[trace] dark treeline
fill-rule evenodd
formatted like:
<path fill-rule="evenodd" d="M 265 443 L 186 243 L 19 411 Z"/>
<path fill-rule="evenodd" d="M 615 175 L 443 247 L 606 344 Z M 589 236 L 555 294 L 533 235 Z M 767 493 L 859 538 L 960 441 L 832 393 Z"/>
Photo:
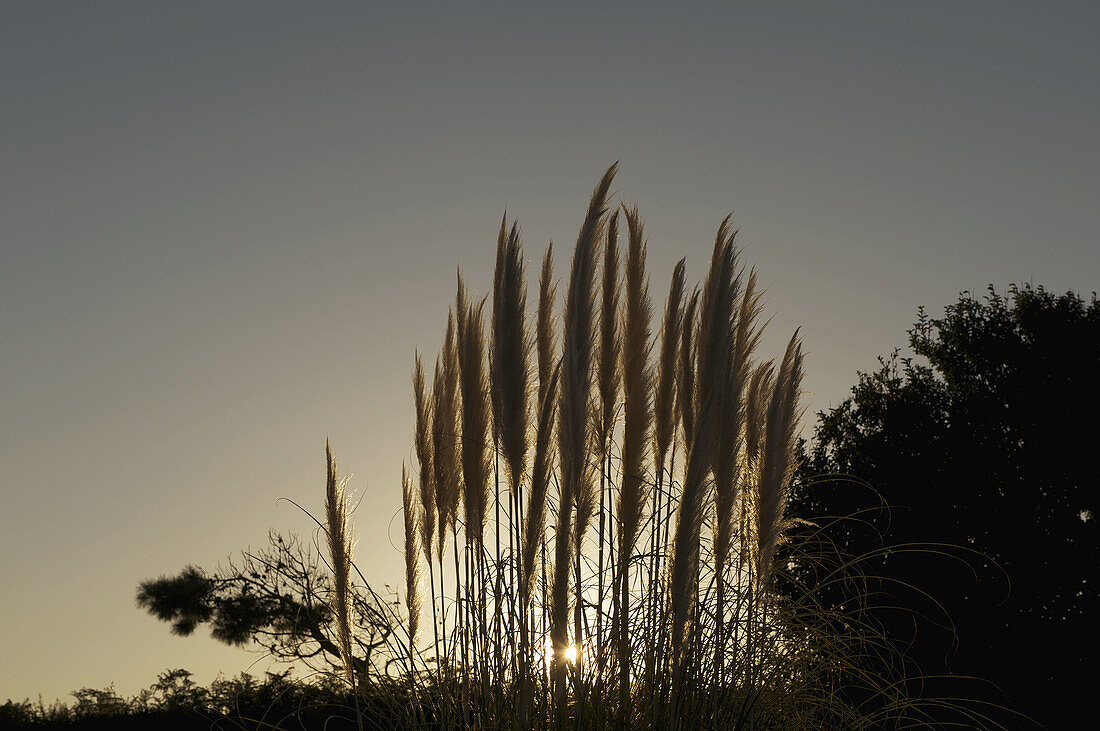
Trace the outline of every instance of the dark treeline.
<path fill-rule="evenodd" d="M 87 731 L 95 729 L 261 729 L 326 729 L 333 731 L 356 728 L 350 691 L 338 681 L 323 676 L 308 681 L 293 677 L 290 672 L 268 673 L 261 679 L 244 672 L 233 678 L 218 678 L 206 688 L 195 683 L 190 672 L 182 669 L 171 669 L 161 673 L 155 683 L 130 698 L 120 696 L 112 686 L 101 689 L 84 688 L 72 692 L 76 702 L 8 701 L 0 706 L 0 728 L 79 729 Z M 393 708 L 408 700 L 397 693 L 368 699 L 362 710 L 371 728 L 384 728 L 392 726 Z"/>
<path fill-rule="evenodd" d="M 1012 708 L 1051 728 L 1073 728 L 1085 714 L 1095 673 L 1089 651 L 1097 614 L 1096 570 L 1100 563 L 1100 534 L 1096 519 L 1096 420 L 1100 405 L 1100 302 L 1073 294 L 1056 295 L 1039 287 L 1012 288 L 1007 295 L 962 296 L 937 320 L 921 312 L 908 340 L 915 358 L 886 357 L 875 372 L 861 374 L 848 399 L 819 415 L 814 438 L 803 462 L 794 511 L 821 523 L 846 554 L 865 557 L 866 597 L 874 618 L 924 676 L 974 676 L 988 682 L 969 684 L 968 696 Z M 831 600 L 842 603 L 848 598 L 835 591 Z"/>

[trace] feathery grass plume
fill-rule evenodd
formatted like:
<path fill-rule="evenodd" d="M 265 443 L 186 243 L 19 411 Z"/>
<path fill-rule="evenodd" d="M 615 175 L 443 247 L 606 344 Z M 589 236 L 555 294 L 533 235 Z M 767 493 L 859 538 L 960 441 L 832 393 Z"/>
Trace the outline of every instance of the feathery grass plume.
<path fill-rule="evenodd" d="M 596 660 L 602 666 L 603 661 L 603 622 L 605 545 L 609 550 L 611 545 L 608 522 L 610 511 L 606 509 L 609 466 L 609 440 L 613 434 L 621 381 L 619 357 L 621 341 L 618 317 L 620 293 L 618 245 L 618 209 L 608 220 L 602 270 L 602 291 L 599 330 L 600 334 L 600 347 L 597 377 L 598 404 L 594 403 L 592 415 L 596 457 L 599 461 L 599 485 L 596 570 L 597 588 L 595 630 Z M 576 582 L 581 583 L 581 556 L 579 547 L 576 565 Z"/>
<path fill-rule="evenodd" d="M 736 253 L 733 247 L 733 236 L 727 216 L 717 234 L 714 255 L 704 290 L 697 341 L 696 378 L 697 405 L 690 439 L 681 499 L 677 514 L 670 579 L 672 607 L 672 644 L 675 673 L 679 677 L 683 668 L 686 635 L 698 588 L 701 531 L 704 518 L 708 471 L 711 467 L 718 434 L 717 423 L 721 404 L 717 392 L 729 361 L 729 352 L 732 344 L 731 319 L 740 282 L 736 274 Z"/>
<path fill-rule="evenodd" d="M 558 433 L 560 473 L 560 492 L 551 594 L 551 633 L 558 671 L 557 696 L 564 690 L 561 673 L 564 669 L 564 653 L 568 645 L 569 583 L 573 544 L 579 543 L 595 506 L 590 483 L 589 447 L 590 443 L 589 422 L 592 374 L 592 341 L 596 260 L 607 208 L 609 189 L 617 168 L 617 163 L 607 170 L 592 195 L 584 222 L 579 233 L 573 259 L 565 308 Z M 577 512 L 576 531 L 571 530 L 574 508 Z"/>
<path fill-rule="evenodd" d="M 411 653 L 418 633 L 421 609 L 419 556 L 421 551 L 419 544 L 419 537 L 421 529 L 421 516 L 418 511 L 413 486 L 404 463 L 402 469 L 402 488 L 404 527 L 404 550 L 406 573 L 406 601 L 408 612 L 408 627 Z"/>
<path fill-rule="evenodd" d="M 428 594 L 431 610 L 431 624 L 434 643 L 433 649 L 439 646 L 439 635 L 435 588 L 435 576 L 433 561 L 433 547 L 438 509 L 432 435 L 433 417 L 431 412 L 432 398 L 426 391 L 424 370 L 420 353 L 416 351 L 413 380 L 416 419 L 414 443 L 419 467 L 419 507 L 417 525 L 419 532 L 416 542 L 423 552 L 429 575 Z M 440 365 L 437 357 L 435 375 L 437 383 L 441 378 Z M 414 557 L 414 569 L 418 562 Z M 406 549 L 410 548 L 406 538 Z M 406 576 L 410 580 L 416 577 Z"/>
<path fill-rule="evenodd" d="M 347 679 L 354 689 L 355 685 L 350 623 L 352 597 L 350 579 L 352 560 L 351 528 L 346 491 L 346 481 L 338 480 L 336 463 L 327 440 L 326 443 L 327 484 L 326 489 L 326 524 L 327 540 L 333 573 L 333 589 L 330 602 L 336 625 L 338 643 Z"/>
<path fill-rule="evenodd" d="M 757 288 L 757 273 L 754 266 L 749 272 L 738 310 L 737 320 L 738 328 L 735 332 L 735 338 L 734 342 L 735 352 L 742 352 L 746 354 L 746 369 L 743 374 L 746 384 L 752 370 L 747 365 L 759 344 L 769 320 L 758 326 L 758 319 L 763 310 L 763 299 L 764 291 Z"/>
<path fill-rule="evenodd" d="M 637 207 L 624 211 L 629 233 L 625 278 L 625 310 L 623 314 L 623 344 L 621 356 L 624 399 L 624 421 L 622 455 L 622 477 L 617 510 L 619 521 L 619 596 L 617 611 L 619 626 L 620 703 L 624 714 L 629 701 L 630 674 L 629 629 L 629 585 L 631 556 L 649 496 L 649 479 L 646 473 L 646 458 L 651 442 L 651 431 L 653 422 L 652 371 L 649 360 L 652 308 L 648 293 L 648 279 L 646 273 L 646 245 L 643 238 L 643 228 Z"/>
<path fill-rule="evenodd" d="M 734 373 L 733 332 L 735 309 L 741 286 L 741 275 L 737 268 L 737 253 L 733 244 L 737 231 L 731 227 L 731 213 L 723 221 L 716 236 L 708 277 L 702 295 L 696 347 L 697 379 L 695 385 L 695 409 L 701 409 L 704 403 L 713 402 L 716 410 L 714 415 L 715 447 L 711 453 L 710 469 L 713 475 L 716 495 L 732 506 L 737 439 L 735 425 L 739 424 L 739 405 L 734 399 L 731 381 Z"/>
<path fill-rule="evenodd" d="M 750 372 L 750 360 L 762 334 L 755 324 L 760 311 L 761 293 L 757 292 L 755 271 L 750 271 L 736 314 L 728 366 L 719 387 L 718 444 L 714 454 L 715 516 L 712 541 L 713 562 L 715 581 L 715 619 L 714 662 L 719 684 L 725 683 L 727 589 L 726 572 L 738 521 L 744 514 L 738 515 L 738 488 L 744 483 L 739 474 L 744 468 L 742 451 L 746 416 L 744 400 L 746 386 Z M 717 709 L 718 698 L 713 701 Z"/>
<path fill-rule="evenodd" d="M 722 223 L 717 234 L 709 271 L 700 306 L 700 321 L 696 344 L 697 373 L 702 374 L 709 366 L 702 362 L 703 356 L 714 358 L 714 372 L 719 376 L 711 380 L 698 377 L 695 385 L 696 395 L 696 409 L 703 401 L 717 400 L 720 415 L 724 406 L 725 382 L 730 371 L 733 340 L 733 326 L 737 300 L 741 287 L 741 275 L 737 268 L 737 252 L 733 244 L 738 230 L 731 228 L 731 213 Z"/>
<path fill-rule="evenodd" d="M 553 245 L 551 241 L 545 253 L 540 273 L 536 331 L 536 344 L 539 382 L 538 405 L 543 402 L 553 372 L 559 359 L 555 356 L 557 338 L 553 312 L 557 286 L 553 279 Z"/>
<path fill-rule="evenodd" d="M 455 305 L 454 310 L 456 318 L 456 345 L 459 356 L 459 364 L 461 369 L 463 346 L 464 348 L 465 331 L 469 306 L 467 289 L 460 268 L 457 273 L 457 287 Z"/>
<path fill-rule="evenodd" d="M 493 272 L 494 276 L 493 291 L 493 303 L 490 314 L 489 376 L 490 380 L 490 396 L 492 408 L 492 425 L 494 445 L 499 448 L 499 438 L 500 397 L 497 379 L 498 375 L 497 367 L 494 363 L 496 346 L 496 323 L 499 306 L 501 281 L 503 275 L 507 230 L 507 211 L 502 217 L 498 235 L 496 254 L 496 260 Z"/>
<path fill-rule="evenodd" d="M 673 464 L 668 465 L 668 485 L 665 484 L 665 459 L 676 435 L 678 412 L 677 375 L 681 342 L 681 330 L 684 326 L 685 259 L 681 258 L 674 267 L 661 330 L 661 342 L 655 388 L 654 401 L 653 459 L 656 472 L 656 491 L 653 522 L 650 531 L 648 578 L 649 597 L 644 630 L 649 637 L 656 635 L 665 624 L 657 619 L 664 600 L 660 590 L 663 562 L 666 557 L 669 527 L 671 522 L 671 488 Z M 661 642 L 657 642 L 657 647 L 646 654 L 646 676 L 651 687 L 655 686 L 657 679 L 656 671 Z"/>
<path fill-rule="evenodd" d="M 775 369 L 774 359 L 755 365 L 748 381 L 745 398 L 744 457 L 738 475 L 740 484 L 739 505 L 738 571 L 744 570 L 751 561 L 755 566 L 757 545 L 756 534 L 756 515 L 757 489 L 761 464 L 761 456 L 766 428 L 766 415 L 774 385 Z"/>
<path fill-rule="evenodd" d="M 504 458 L 509 490 L 505 523 L 501 522 L 501 497 L 498 477 L 496 481 L 496 541 L 495 560 L 497 575 L 494 592 L 494 643 L 499 669 L 505 665 L 502 641 L 514 645 L 515 617 L 513 609 L 516 564 L 514 560 L 518 551 L 520 515 L 519 508 L 523 498 L 521 484 L 528 453 L 530 376 L 529 361 L 530 341 L 526 332 L 526 295 L 525 274 L 518 226 L 515 222 L 507 234 L 505 213 L 498 237 L 491 317 L 491 335 L 489 360 L 494 441 Z M 502 526 L 508 531 L 507 554 L 502 554 L 501 535 Z M 520 624 L 520 643 L 526 652 L 526 624 Z M 508 595 L 506 617 L 501 614 L 502 595 Z M 510 663 L 516 668 L 516 657 Z M 501 637 L 506 630 L 509 638 Z"/>
<path fill-rule="evenodd" d="M 436 492 L 435 500 L 437 508 L 437 532 L 436 542 L 437 557 L 442 558 L 444 547 L 444 536 L 450 521 L 447 490 L 446 463 L 443 454 L 444 444 L 443 417 L 442 413 L 446 377 L 441 357 L 437 356 L 433 378 L 432 399 L 432 462 Z"/>
<path fill-rule="evenodd" d="M 756 321 L 761 309 L 760 300 L 763 293 L 756 291 L 756 273 L 751 270 L 737 309 L 729 364 L 723 379 L 719 396 L 721 406 L 718 420 L 719 442 L 715 455 L 714 466 L 716 519 L 714 533 L 715 566 L 719 593 L 723 588 L 723 570 L 733 542 L 735 505 L 737 496 L 737 472 L 744 435 L 746 411 L 744 401 L 745 389 L 751 372 L 750 361 L 762 335 L 762 330 L 756 327 Z"/>
<path fill-rule="evenodd" d="M 625 281 L 626 294 L 623 327 L 622 367 L 624 400 L 623 470 L 618 511 L 620 526 L 620 557 L 625 563 L 637 536 L 644 508 L 648 500 L 648 479 L 645 466 L 653 421 L 652 370 L 649 361 L 652 308 L 648 293 L 648 279 L 646 273 L 646 245 L 643 239 L 643 227 L 636 207 L 626 212 L 629 234 Z"/>
<path fill-rule="evenodd" d="M 654 397 L 654 460 L 659 469 L 662 465 L 670 447 L 675 428 L 677 355 L 680 342 L 680 332 L 684 317 L 683 304 L 685 277 L 685 260 L 681 259 L 674 268 L 661 331 L 660 357 Z"/>
<path fill-rule="evenodd" d="M 774 361 L 769 360 L 756 366 L 750 379 L 746 399 L 746 410 L 745 441 L 747 461 L 750 469 L 755 471 L 758 467 L 759 457 L 762 445 L 768 401 L 773 388 L 774 370 Z"/>
<path fill-rule="evenodd" d="M 438 363 L 432 395 L 433 447 L 433 467 L 435 472 L 436 500 L 438 515 L 438 530 L 437 557 L 442 560 L 446 544 L 446 530 L 454 529 L 461 493 L 460 464 L 458 446 L 459 418 L 458 389 L 459 367 L 455 337 L 455 312 L 449 311 L 441 359 Z"/>
<path fill-rule="evenodd" d="M 690 444 L 693 439 L 693 433 L 696 417 L 696 401 L 695 382 L 696 376 L 695 353 L 696 334 L 698 326 L 697 314 L 700 297 L 700 292 L 697 286 L 689 299 L 682 318 L 678 373 L 679 380 L 678 391 L 681 424 L 684 434 L 685 444 Z"/>
<path fill-rule="evenodd" d="M 483 320 L 484 299 L 477 304 L 467 306 L 464 327 L 460 329 L 460 386 L 462 402 L 462 434 L 461 445 L 464 486 L 466 532 L 468 545 L 479 547 L 483 544 L 484 531 L 488 517 L 488 507 L 491 496 L 490 410 L 488 380 L 485 370 L 485 340 Z"/>
<path fill-rule="evenodd" d="M 552 438 L 556 396 L 560 367 L 556 367 L 550 376 L 543 399 L 540 403 L 534 457 L 532 468 L 530 495 L 526 519 L 523 527 L 521 593 L 524 607 L 531 606 L 536 586 L 535 564 L 539 546 L 545 530 L 553 455 Z"/>
<path fill-rule="evenodd" d="M 506 235 L 503 221 L 498 242 L 497 267 L 495 274 L 492 317 L 492 352 L 490 361 L 494 423 L 496 434 L 509 469 L 509 482 L 513 491 L 517 488 L 525 468 L 528 447 L 530 377 L 529 358 L 531 343 L 527 333 L 525 320 L 526 302 L 525 270 L 517 223 L 513 225 L 510 232 Z"/>
<path fill-rule="evenodd" d="M 421 518 L 419 522 L 421 533 L 420 541 L 427 562 L 431 563 L 437 513 L 437 501 L 431 437 L 432 418 L 430 397 L 426 392 L 425 377 L 421 355 L 416 351 L 413 378 L 416 417 L 415 428 L 415 450 L 419 467 L 419 497 Z"/>
<path fill-rule="evenodd" d="M 757 574 L 760 587 L 767 586 L 775 552 L 784 539 L 785 531 L 789 523 L 784 516 L 787 499 L 787 490 L 794 464 L 795 433 L 800 415 L 798 404 L 803 374 L 803 356 L 797 330 L 790 340 L 779 368 L 767 410 L 763 450 L 757 490 Z"/>
<path fill-rule="evenodd" d="M 621 384 L 621 373 L 619 369 L 619 354 L 621 346 L 618 318 L 620 291 L 618 268 L 619 264 L 617 244 L 618 236 L 618 211 L 614 211 L 608 223 L 606 241 L 603 260 L 600 326 L 600 356 L 597 381 L 601 410 L 595 424 L 595 433 L 599 454 L 606 455 L 607 443 L 612 430 L 616 404 Z"/>

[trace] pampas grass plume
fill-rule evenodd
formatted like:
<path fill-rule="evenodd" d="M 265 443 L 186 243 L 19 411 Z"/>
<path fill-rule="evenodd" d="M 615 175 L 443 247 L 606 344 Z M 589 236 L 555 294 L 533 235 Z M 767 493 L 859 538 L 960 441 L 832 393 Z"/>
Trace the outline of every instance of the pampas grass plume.
<path fill-rule="evenodd" d="M 326 469 L 327 475 L 325 508 L 327 541 L 333 573 L 333 588 L 330 603 L 336 625 L 337 637 L 347 679 L 351 685 L 355 685 L 351 635 L 351 595 L 350 574 L 352 563 L 351 527 L 346 492 L 346 481 L 339 480 L 335 461 L 329 444 L 326 440 Z"/>
<path fill-rule="evenodd" d="M 408 628 L 411 648 L 415 641 L 418 633 L 421 609 L 421 597 L 419 557 L 421 553 L 419 543 L 421 516 L 418 511 L 413 486 L 404 463 L 402 469 L 402 487 L 404 530 L 404 552 L 406 572 L 406 601 L 408 612 Z"/>

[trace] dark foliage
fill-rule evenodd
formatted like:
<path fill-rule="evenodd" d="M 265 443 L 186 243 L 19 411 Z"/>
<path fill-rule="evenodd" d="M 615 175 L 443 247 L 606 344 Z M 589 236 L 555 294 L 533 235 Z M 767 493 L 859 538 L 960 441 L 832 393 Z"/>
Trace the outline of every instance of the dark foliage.
<path fill-rule="evenodd" d="M 286 538 L 273 531 L 266 549 L 243 551 L 241 560 L 211 572 L 189 565 L 177 576 L 146 580 L 137 587 L 136 603 L 155 617 L 170 624 L 174 633 L 187 636 L 201 625 L 209 625 L 213 638 L 234 646 L 252 646 L 283 662 L 300 662 L 317 672 L 341 673 L 342 664 L 328 605 L 329 580 L 318 564 L 317 552 L 293 535 Z M 392 632 L 392 613 L 387 612 L 382 599 L 368 587 L 359 587 L 353 591 L 352 619 L 355 626 L 355 648 L 358 668 L 385 666 L 389 659 L 382 649 Z"/>
<path fill-rule="evenodd" d="M 337 681 L 322 678 L 308 681 L 293 678 L 287 673 L 269 673 L 262 680 L 245 673 L 231 679 L 219 678 L 208 687 L 197 686 L 186 669 L 166 670 L 152 686 L 129 699 L 119 696 L 112 687 L 101 690 L 86 688 L 72 692 L 77 701 L 72 704 L 56 703 L 48 707 L 41 703 L 6 701 L 0 708 L 0 728 L 107 730 L 112 729 L 183 729 L 208 730 L 281 729 L 285 730 L 322 729 L 337 731 L 356 728 L 350 691 Z M 392 692 L 368 695 L 362 700 L 366 726 L 372 728 L 388 728 L 398 716 L 400 704 L 408 699 Z"/>
<path fill-rule="evenodd" d="M 185 636 L 191 635 L 200 624 L 210 621 L 215 611 L 214 600 L 216 585 L 214 581 L 208 578 L 196 567 L 188 566 L 177 576 L 145 581 L 140 585 L 137 597 L 138 604 L 160 620 L 170 623 L 174 634 Z"/>
<path fill-rule="evenodd" d="M 1086 709 L 1093 672 L 1088 654 L 1098 605 L 1096 587 L 1100 540 L 1096 518 L 1095 449 L 1100 398 L 1100 303 L 1069 293 L 1058 297 L 1040 288 L 1027 287 L 978 299 L 964 292 L 941 319 L 928 319 L 922 311 L 908 338 L 911 349 L 926 365 L 893 353 L 874 373 L 862 374 L 848 399 L 818 416 L 814 444 L 802 463 L 799 490 L 792 508 L 797 515 L 821 516 L 844 551 L 865 558 L 864 569 L 877 576 L 866 586 L 875 605 L 872 615 L 891 637 L 911 645 L 907 652 L 924 673 L 971 675 L 992 680 L 1003 693 L 989 689 L 987 698 L 1015 708 L 1054 728 L 1071 727 Z M 845 602 L 844 588 L 838 585 L 830 600 Z"/>

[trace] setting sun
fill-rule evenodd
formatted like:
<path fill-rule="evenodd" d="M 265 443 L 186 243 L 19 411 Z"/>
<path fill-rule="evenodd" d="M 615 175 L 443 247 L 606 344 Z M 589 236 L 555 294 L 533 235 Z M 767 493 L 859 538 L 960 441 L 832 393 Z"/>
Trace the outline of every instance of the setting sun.
<path fill-rule="evenodd" d="M 543 644 L 543 651 L 545 660 L 548 666 L 553 664 L 555 659 L 555 651 L 551 640 L 548 637 Z M 576 663 L 578 654 L 578 644 L 572 644 L 565 649 L 563 654 L 566 661 L 571 665 Z"/>

